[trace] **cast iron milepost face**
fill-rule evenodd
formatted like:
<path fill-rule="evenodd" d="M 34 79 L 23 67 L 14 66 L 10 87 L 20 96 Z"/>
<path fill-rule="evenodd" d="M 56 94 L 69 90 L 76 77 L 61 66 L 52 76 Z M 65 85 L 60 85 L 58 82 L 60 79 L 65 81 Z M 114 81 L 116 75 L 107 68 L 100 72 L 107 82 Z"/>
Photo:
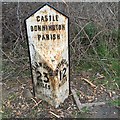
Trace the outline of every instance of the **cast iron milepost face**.
<path fill-rule="evenodd" d="M 34 85 L 35 91 L 36 96 L 37 96 L 42 99 L 55 106 L 58 107 L 61 102 L 62 102 L 68 97 L 69 93 L 69 64 L 68 43 L 68 17 L 67 17 L 46 3 L 44 6 L 43 6 L 29 17 L 26 20 L 27 35 L 28 39 L 30 56 L 32 71 Z"/>

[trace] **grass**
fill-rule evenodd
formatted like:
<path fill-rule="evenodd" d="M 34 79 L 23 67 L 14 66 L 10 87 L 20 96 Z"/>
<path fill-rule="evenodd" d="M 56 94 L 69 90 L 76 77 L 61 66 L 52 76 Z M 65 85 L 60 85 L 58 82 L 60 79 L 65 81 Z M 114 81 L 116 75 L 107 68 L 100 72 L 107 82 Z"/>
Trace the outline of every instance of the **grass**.
<path fill-rule="evenodd" d="M 18 96 L 14 93 L 12 93 L 8 96 L 8 100 L 11 101 L 15 100 L 17 97 Z"/>
<path fill-rule="evenodd" d="M 3 105 L 3 109 L 2 118 L 11 118 L 12 109 L 9 107 L 7 107 L 7 110 Z"/>
<path fill-rule="evenodd" d="M 102 65 L 103 64 L 102 66 L 100 61 L 84 60 L 82 62 L 82 59 L 78 65 L 76 65 L 76 72 L 79 73 L 81 71 L 86 71 L 86 74 L 90 69 L 90 71 L 92 75 L 93 76 L 88 76 L 92 78 L 89 78 L 94 81 L 98 84 L 105 84 L 107 88 L 108 87 L 109 87 L 113 89 L 117 88 L 116 85 L 117 83 L 119 86 L 120 82 L 120 72 L 119 74 L 120 69 L 120 65 L 118 61 L 119 60 L 106 61 L 102 61 Z M 97 74 L 103 75 L 104 77 L 105 78 L 101 80 L 97 80 Z M 114 81 L 115 84 L 111 83 Z"/>
<path fill-rule="evenodd" d="M 88 107 L 83 107 L 81 110 L 82 113 L 89 113 L 90 111 Z"/>
<path fill-rule="evenodd" d="M 84 107 L 80 110 L 82 111 L 74 111 L 72 114 L 73 117 L 76 118 L 81 118 L 82 120 L 87 117 L 87 116 L 90 111 L 88 107 Z"/>
<path fill-rule="evenodd" d="M 90 22 L 90 23 L 86 25 L 84 29 L 90 40 L 92 39 L 99 30 L 96 25 L 92 22 Z"/>
<path fill-rule="evenodd" d="M 6 105 L 5 104 L 4 106 L 5 102 L 2 106 L 2 112 L 3 110 L 2 114 L 2 118 L 11 118 L 11 114 L 13 110 L 11 106 L 12 105 L 9 106 L 8 104 L 6 109 Z M 11 103 L 11 102 L 15 101 L 17 97 L 18 96 L 14 93 L 10 93 L 12 94 L 9 94 L 7 98 L 7 103 L 8 101 L 10 105 Z"/>
<path fill-rule="evenodd" d="M 120 107 L 120 100 L 118 99 L 114 100 L 113 100 L 108 103 L 113 106 Z"/>
<path fill-rule="evenodd" d="M 79 53 L 78 48 L 78 47 L 82 47 L 88 49 L 80 58 L 78 54 L 76 54 L 76 57 L 74 57 L 73 64 L 74 64 L 73 68 L 75 73 L 81 73 L 81 71 L 87 71 L 92 70 L 90 71 L 94 74 L 93 75 L 91 79 L 97 82 L 95 74 L 99 73 L 100 74 L 104 75 L 104 80 L 100 81 L 100 83 L 98 79 L 98 84 L 104 84 L 109 88 L 116 89 L 116 85 L 117 83 L 117 87 L 120 83 L 120 65 L 119 54 L 118 49 L 119 51 L 118 36 L 118 30 L 116 29 L 112 29 L 114 30 L 110 30 L 103 32 L 97 36 L 96 35 L 96 39 L 92 42 L 92 45 L 90 45 L 90 41 L 86 38 L 87 39 L 82 39 L 85 37 L 85 33 L 82 31 L 80 35 L 80 44 L 78 44 L 78 41 L 76 41 L 75 53 L 78 53 Z M 94 36 L 102 30 L 102 29 L 97 27 L 100 27 L 91 22 L 85 26 L 84 30 L 89 38 L 91 40 L 92 40 Z M 77 47 L 77 44 L 82 45 Z M 79 58 L 81 59 L 76 59 Z M 113 82 L 114 80 L 114 84 Z M 118 87 L 117 88 L 118 90 Z"/>

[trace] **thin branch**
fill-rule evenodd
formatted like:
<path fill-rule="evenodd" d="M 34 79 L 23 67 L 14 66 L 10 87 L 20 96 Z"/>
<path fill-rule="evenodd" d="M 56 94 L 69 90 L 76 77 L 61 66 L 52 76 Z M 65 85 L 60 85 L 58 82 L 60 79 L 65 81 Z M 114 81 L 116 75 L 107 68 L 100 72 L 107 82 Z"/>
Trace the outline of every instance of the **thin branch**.
<path fill-rule="evenodd" d="M 1 49 L 0 49 L 3 54 L 13 63 L 15 64 L 13 60 Z"/>
<path fill-rule="evenodd" d="M 50 113 L 55 116 L 55 117 L 60 118 L 60 116 L 56 114 L 51 111 L 48 112 Z"/>
<path fill-rule="evenodd" d="M 13 47 L 12 54 L 14 52 L 18 44 L 19 38 L 19 36 L 13 46 L 14 48 Z M 15 46 L 16 47 L 14 47 L 14 46 Z"/>
<path fill-rule="evenodd" d="M 92 88 L 96 88 L 98 86 L 95 85 L 87 79 L 85 78 L 81 78 L 81 80 L 83 80 L 89 84 L 89 86 L 90 84 Z"/>
<path fill-rule="evenodd" d="M 9 31 L 17 38 L 17 34 L 14 33 L 3 21 L 3 24 L 7 29 Z"/>
<path fill-rule="evenodd" d="M 111 14 L 115 17 L 116 17 L 115 13 L 112 11 L 110 7 L 107 7 Z"/>
<path fill-rule="evenodd" d="M 96 37 L 97 36 L 102 32 L 98 32 L 98 34 L 93 37 L 94 39 L 92 39 L 92 42 L 89 37 L 83 28 L 84 35 L 85 34 L 88 39 L 90 43 L 89 47 L 90 46 L 92 46 L 94 52 L 97 56 L 97 57 L 101 63 L 101 65 L 106 73 L 112 78 L 111 74 L 110 74 L 104 65 L 99 56 L 95 48 L 92 43 L 93 43 L 94 40 Z M 76 22 L 76 24 L 81 28 L 81 26 L 79 26 Z M 87 48 L 87 50 L 88 50 L 88 49 Z"/>
<path fill-rule="evenodd" d="M 33 109 L 37 106 L 43 101 L 41 100 L 40 100 L 37 102 L 33 99 L 36 104 L 31 108 Z"/>
<path fill-rule="evenodd" d="M 74 38 L 70 44 L 71 44 L 75 41 L 77 37 L 88 24 L 92 22 L 89 22 L 82 27 L 81 28 L 81 29 Z"/>

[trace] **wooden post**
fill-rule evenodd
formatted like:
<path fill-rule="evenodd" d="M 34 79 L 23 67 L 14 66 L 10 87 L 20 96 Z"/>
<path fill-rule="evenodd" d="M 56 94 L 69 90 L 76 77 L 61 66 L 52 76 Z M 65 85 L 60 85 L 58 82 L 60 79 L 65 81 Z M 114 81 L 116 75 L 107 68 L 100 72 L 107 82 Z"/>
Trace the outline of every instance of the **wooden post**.
<path fill-rule="evenodd" d="M 46 101 L 56 107 L 57 107 L 68 97 L 69 93 L 69 56 L 68 35 L 68 17 L 54 8 L 49 5 L 50 4 L 45 4 L 28 17 L 27 17 L 25 21 L 26 25 L 28 43 L 29 53 L 30 55 L 31 69 L 33 80 L 33 87 L 35 94 L 35 96 L 41 98 L 41 99 Z"/>

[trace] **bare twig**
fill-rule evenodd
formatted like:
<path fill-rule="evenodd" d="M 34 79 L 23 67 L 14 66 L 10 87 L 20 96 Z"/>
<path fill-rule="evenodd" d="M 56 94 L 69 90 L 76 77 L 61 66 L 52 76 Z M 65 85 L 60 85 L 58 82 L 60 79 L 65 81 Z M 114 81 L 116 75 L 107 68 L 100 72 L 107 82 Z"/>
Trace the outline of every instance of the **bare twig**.
<path fill-rule="evenodd" d="M 107 30 L 106 29 L 97 33 L 93 38 L 91 41 L 88 35 L 84 29 L 83 30 L 84 33 L 88 39 L 90 43 L 89 47 L 92 46 L 92 48 L 97 57 L 101 64 L 101 65 L 106 73 L 112 78 L 111 74 L 109 72 L 104 65 L 103 61 L 101 61 L 101 60 L 94 46 L 93 47 L 93 43 L 94 39 L 102 32 Z M 81 28 L 82 28 L 79 24 L 75 23 Z M 87 52 L 89 48 L 85 51 L 86 52 Z M 83 54 L 85 54 L 84 52 Z"/>
<path fill-rule="evenodd" d="M 71 44 L 75 41 L 77 37 L 81 32 L 81 30 L 82 32 L 84 28 L 90 23 L 92 22 L 89 22 L 82 27 L 81 28 L 81 29 L 74 38 L 70 44 Z"/>
<path fill-rule="evenodd" d="M 15 64 L 13 60 L 1 49 L 0 49 L 3 54 L 13 63 Z"/>
<path fill-rule="evenodd" d="M 33 109 L 37 106 L 43 101 L 41 100 L 40 99 L 37 103 L 34 99 L 35 104 L 36 103 L 32 108 Z"/>
<path fill-rule="evenodd" d="M 68 8 L 68 5 L 66 1 L 65 0 L 62 0 L 65 4 Z"/>
<path fill-rule="evenodd" d="M 17 34 L 15 33 L 3 22 L 3 24 L 7 29 L 9 31 L 17 38 Z"/>
<path fill-rule="evenodd" d="M 108 9 L 111 13 L 112 14 L 116 17 L 115 13 L 112 11 L 110 7 L 107 7 Z"/>
<path fill-rule="evenodd" d="M 94 96 L 90 96 L 86 95 L 81 91 L 80 90 L 77 92 L 81 92 L 79 93 L 84 97 L 88 99 L 88 101 L 93 101 L 95 97 Z"/>
<path fill-rule="evenodd" d="M 13 52 L 14 52 L 18 44 L 19 38 L 19 36 L 13 46 L 14 47 L 12 51 Z"/>
<path fill-rule="evenodd" d="M 37 103 L 37 102 L 34 98 L 30 98 L 35 102 L 36 105 Z"/>
<path fill-rule="evenodd" d="M 60 118 L 60 116 L 56 114 L 51 111 L 48 112 L 50 113 L 55 116 L 55 117 Z"/>
<path fill-rule="evenodd" d="M 92 86 L 90 87 L 96 88 L 98 86 L 95 85 L 87 79 L 86 78 L 82 78 L 81 76 L 81 80 L 83 80 L 89 84 Z"/>

